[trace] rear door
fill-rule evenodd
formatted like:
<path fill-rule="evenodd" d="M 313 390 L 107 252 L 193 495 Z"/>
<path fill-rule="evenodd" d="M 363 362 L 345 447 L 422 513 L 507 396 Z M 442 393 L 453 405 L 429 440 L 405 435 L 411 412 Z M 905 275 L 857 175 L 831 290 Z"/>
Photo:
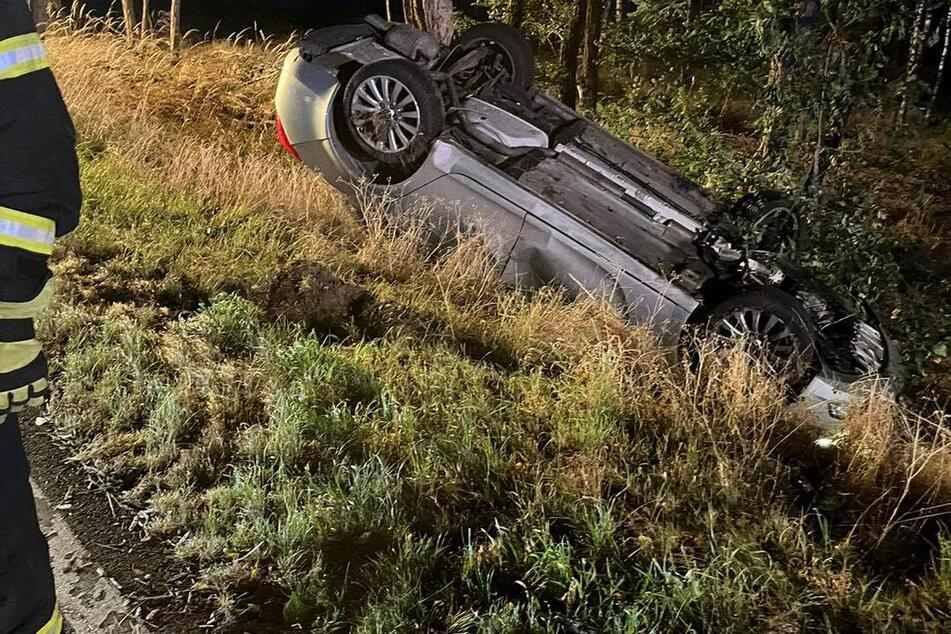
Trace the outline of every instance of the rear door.
<path fill-rule="evenodd" d="M 526 192 L 507 176 L 453 144 L 438 140 L 423 166 L 406 182 L 400 185 L 398 189 L 403 208 L 407 210 L 421 210 L 432 220 L 435 240 L 444 243 L 458 233 L 465 235 L 478 233 L 484 235 L 487 248 L 497 261 L 500 271 L 504 269 L 526 217 L 523 200 L 512 200 L 526 197 Z"/>

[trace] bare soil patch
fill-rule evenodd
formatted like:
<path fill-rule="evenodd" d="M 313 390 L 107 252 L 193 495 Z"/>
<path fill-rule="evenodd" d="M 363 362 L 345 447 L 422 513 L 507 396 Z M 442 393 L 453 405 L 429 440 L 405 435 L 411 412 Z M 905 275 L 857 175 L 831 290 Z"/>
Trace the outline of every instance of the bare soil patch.
<path fill-rule="evenodd" d="M 371 302 L 371 296 L 364 288 L 345 282 L 321 265 L 313 263 L 307 263 L 291 266 L 284 266 L 272 279 L 265 289 L 261 290 L 256 302 L 263 307 L 268 320 L 284 320 L 303 325 L 306 329 L 321 332 L 336 331 L 344 324 L 360 318 Z"/>

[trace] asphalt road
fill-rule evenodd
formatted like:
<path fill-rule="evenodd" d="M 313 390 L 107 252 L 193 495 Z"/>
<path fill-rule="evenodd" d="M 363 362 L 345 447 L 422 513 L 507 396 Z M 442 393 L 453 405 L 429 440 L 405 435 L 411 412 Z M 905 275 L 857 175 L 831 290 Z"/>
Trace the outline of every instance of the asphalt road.
<path fill-rule="evenodd" d="M 41 528 L 49 541 L 51 563 L 53 567 L 61 609 L 68 624 L 65 631 L 80 634 L 142 634 L 149 631 L 134 613 L 127 600 L 123 598 L 116 582 L 105 574 L 82 545 L 59 512 L 38 486 L 33 486 Z"/>

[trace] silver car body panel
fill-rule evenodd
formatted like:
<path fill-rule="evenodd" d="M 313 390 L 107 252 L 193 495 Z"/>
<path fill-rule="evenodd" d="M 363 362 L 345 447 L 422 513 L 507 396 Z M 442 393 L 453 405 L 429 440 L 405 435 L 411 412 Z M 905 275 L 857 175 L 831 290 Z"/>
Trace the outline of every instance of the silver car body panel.
<path fill-rule="evenodd" d="M 834 431 L 836 427 L 844 417 L 850 404 L 855 400 L 857 396 L 854 383 L 845 383 L 826 376 L 816 376 L 806 387 L 797 400 L 796 407 L 814 417 L 826 431 Z"/>
<path fill-rule="evenodd" d="M 549 138 L 547 134 L 536 126 L 492 104 L 476 98 L 469 98 L 462 105 L 462 114 L 471 125 L 480 130 L 483 134 L 506 147 L 515 148 L 547 148 L 549 144 Z"/>
<path fill-rule="evenodd" d="M 433 211 L 452 214 L 443 220 L 482 231 L 499 262 L 505 280 L 524 288 L 535 288 L 555 282 L 575 294 L 589 293 L 613 304 L 638 323 L 653 323 L 668 343 L 675 344 L 683 328 L 698 305 L 697 300 L 676 285 L 585 226 L 577 219 L 519 184 L 458 145 L 437 140 L 426 162 L 403 187 L 400 203 L 407 208 L 418 207 L 421 200 L 440 201 Z M 520 215 L 523 222 L 517 231 L 510 233 Z M 428 181 L 423 187 L 415 187 L 417 180 Z M 466 209 L 473 210 L 468 214 L 457 215 Z"/>
<path fill-rule="evenodd" d="M 318 170 L 333 186 L 347 193 L 349 184 L 357 181 L 375 166 L 369 162 L 362 162 L 343 147 L 337 135 L 332 114 L 334 102 L 342 88 L 332 66 L 312 64 L 304 59 L 296 49 L 287 55 L 279 82 L 276 99 L 276 105 L 286 135 L 304 162 Z M 341 63 L 350 58 L 341 58 Z"/>

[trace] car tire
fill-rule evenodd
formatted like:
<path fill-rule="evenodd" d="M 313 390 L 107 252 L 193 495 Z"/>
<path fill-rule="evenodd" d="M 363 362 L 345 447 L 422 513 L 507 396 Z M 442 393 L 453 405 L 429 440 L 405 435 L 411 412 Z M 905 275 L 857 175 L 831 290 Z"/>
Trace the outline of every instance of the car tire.
<path fill-rule="evenodd" d="M 762 287 L 744 291 L 715 305 L 709 312 L 706 322 L 707 332 L 719 341 L 733 343 L 745 338 L 758 358 L 765 361 L 770 372 L 781 378 L 792 388 L 800 388 L 811 379 L 818 364 L 815 327 L 805 308 L 797 298 L 775 287 Z"/>
<path fill-rule="evenodd" d="M 352 137 L 366 154 L 382 163 L 392 166 L 415 167 L 425 158 L 431 144 L 444 130 L 446 117 L 444 104 L 438 86 L 425 70 L 416 64 L 403 59 L 386 59 L 365 65 L 353 74 L 346 86 L 343 105 L 345 122 Z"/>
<path fill-rule="evenodd" d="M 518 29 L 505 24 L 493 23 L 481 23 L 464 32 L 453 44 L 457 51 L 469 51 L 481 45 L 493 47 L 506 58 L 510 74 L 510 82 L 526 90 L 534 84 L 535 76 L 535 60 L 531 45 Z"/>
<path fill-rule="evenodd" d="M 742 196 L 734 205 L 734 217 L 752 243 L 750 247 L 755 250 L 766 251 L 789 257 L 794 257 L 802 241 L 803 226 L 798 213 L 791 202 L 780 193 L 773 191 L 763 191 Z"/>

